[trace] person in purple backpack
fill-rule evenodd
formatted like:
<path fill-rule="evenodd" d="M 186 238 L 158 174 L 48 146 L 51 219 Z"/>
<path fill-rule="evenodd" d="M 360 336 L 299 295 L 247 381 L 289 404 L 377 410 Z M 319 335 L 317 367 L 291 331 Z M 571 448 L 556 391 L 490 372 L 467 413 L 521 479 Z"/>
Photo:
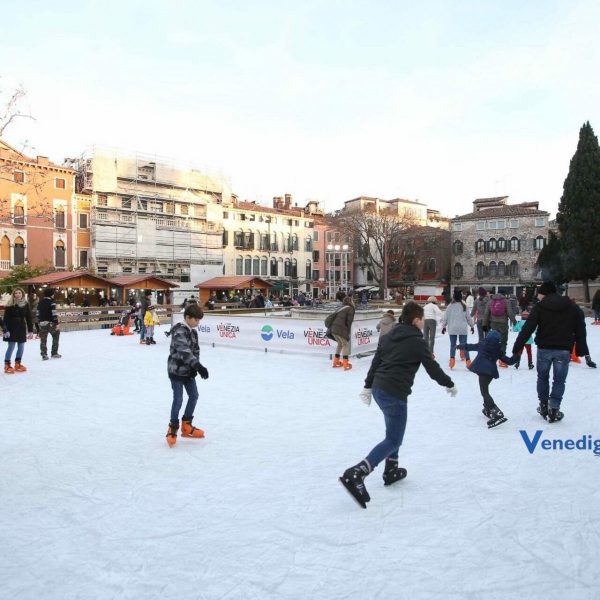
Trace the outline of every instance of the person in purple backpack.
<path fill-rule="evenodd" d="M 503 294 L 498 293 L 492 295 L 486 308 L 483 320 L 483 331 L 486 332 L 492 329 L 499 332 L 500 336 L 500 341 L 501 353 L 505 355 L 508 338 L 509 322 L 514 326 L 516 322 L 514 311 L 512 307 Z M 507 368 L 507 364 L 499 359 L 499 367 Z"/>

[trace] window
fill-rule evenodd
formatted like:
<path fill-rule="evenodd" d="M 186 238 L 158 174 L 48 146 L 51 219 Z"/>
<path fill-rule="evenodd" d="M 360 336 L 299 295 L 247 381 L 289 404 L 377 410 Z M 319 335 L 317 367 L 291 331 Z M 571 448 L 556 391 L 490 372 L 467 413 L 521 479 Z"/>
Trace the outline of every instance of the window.
<path fill-rule="evenodd" d="M 55 266 L 58 268 L 65 268 L 65 260 L 66 254 L 64 242 L 61 240 L 57 240 L 55 247 Z"/>
<path fill-rule="evenodd" d="M 2 269 L 7 271 L 10 264 L 10 241 L 7 235 L 4 235 L 0 241 L 0 261 L 5 262 L 5 267 L 7 267 Z"/>
<path fill-rule="evenodd" d="M 79 250 L 79 267 L 82 268 L 87 268 L 88 266 L 88 250 Z"/>
<path fill-rule="evenodd" d="M 238 231 L 234 233 L 234 246 L 237 248 L 242 248 L 244 245 L 244 236 L 243 232 L 239 231 Z"/>
<path fill-rule="evenodd" d="M 251 275 L 252 273 L 252 258 L 249 256 L 247 256 L 244 261 L 244 272 L 243 274 L 247 275 Z"/>
<path fill-rule="evenodd" d="M 14 182 L 19 183 L 24 183 L 25 181 L 25 173 L 21 171 L 14 171 L 13 176 Z"/>
<path fill-rule="evenodd" d="M 108 273 L 108 266 L 106 265 L 98 265 L 97 268 L 97 272 L 100 274 L 104 274 Z M 131 269 L 130 267 L 130 271 L 131 273 Z M 125 268 L 124 271 L 125 273 Z"/>
<path fill-rule="evenodd" d="M 141 265 L 138 269 L 138 273 L 143 274 L 145 274 L 147 270 L 147 267 L 141 267 Z"/>
<path fill-rule="evenodd" d="M 267 257 L 263 256 L 264 257 L 261 257 L 260 271 L 260 275 L 263 276 L 267 276 L 268 274 L 268 261 Z"/>
<path fill-rule="evenodd" d="M 14 244 L 14 265 L 25 265 L 25 247 L 24 240 L 20 237 L 16 237 Z"/>
<path fill-rule="evenodd" d="M 542 250 L 545 246 L 545 238 L 542 236 L 538 236 L 534 241 L 534 249 L 540 251 L 538 250 Z"/>
<path fill-rule="evenodd" d="M 510 264 L 510 276 L 513 278 L 517 278 L 519 275 L 519 267 L 517 261 L 512 261 Z"/>
<path fill-rule="evenodd" d="M 241 256 L 237 256 L 239 257 L 236 257 L 236 275 L 243 275 L 243 259 Z"/>
<path fill-rule="evenodd" d="M 512 237 L 510 241 L 510 251 L 513 252 L 519 252 L 520 250 L 520 242 L 518 238 L 514 237 Z"/>
<path fill-rule="evenodd" d="M 252 274 L 257 276 L 260 275 L 260 258 L 258 257 L 254 257 L 253 259 Z"/>
<path fill-rule="evenodd" d="M 535 226 L 538 227 L 544 227 L 546 223 L 545 217 L 536 217 L 535 220 Z"/>
<path fill-rule="evenodd" d="M 476 277 L 481 278 L 485 277 L 486 271 L 486 270 L 485 266 L 483 262 L 479 262 L 476 266 Z"/>
<path fill-rule="evenodd" d="M 65 220 L 65 214 L 64 207 L 62 206 L 57 206 L 55 212 L 55 227 L 59 229 L 65 229 L 66 225 Z"/>
<path fill-rule="evenodd" d="M 247 249 L 254 249 L 254 234 L 251 232 L 247 232 L 245 233 L 244 234 L 244 248 Z"/>
<path fill-rule="evenodd" d="M 128 198 L 122 198 L 121 201 L 121 207 L 125 209 L 131 209 L 131 199 L 130 197 Z"/>
<path fill-rule="evenodd" d="M 224 230 L 222 234 L 222 246 L 224 247 L 228 246 L 228 231 L 226 230 Z"/>
<path fill-rule="evenodd" d="M 497 244 L 497 250 L 500 252 L 505 252 L 507 248 L 507 243 L 505 239 L 503 238 L 499 238 Z"/>
<path fill-rule="evenodd" d="M 453 251 L 454 255 L 459 255 L 463 253 L 463 244 L 460 240 L 456 240 L 453 244 Z"/>
<path fill-rule="evenodd" d="M 455 263 L 454 268 L 454 277 L 458 279 L 462 278 L 463 274 L 463 269 L 462 264 L 459 263 Z"/>
<path fill-rule="evenodd" d="M 431 259 L 426 259 L 423 264 L 423 273 L 435 273 L 436 269 L 436 260 L 433 258 L 429 258 Z"/>
<path fill-rule="evenodd" d="M 311 279 L 312 271 L 312 264 L 310 259 L 306 259 L 305 274 L 305 279 L 309 280 Z"/>
<path fill-rule="evenodd" d="M 189 206 L 186 204 L 181 204 L 180 207 L 180 214 L 183 215 L 189 215 Z"/>
<path fill-rule="evenodd" d="M 290 277 L 291 273 L 291 264 L 290 259 L 286 259 L 285 261 L 284 268 L 284 276 L 286 277 Z"/>
<path fill-rule="evenodd" d="M 483 253 L 485 250 L 485 243 L 483 239 L 479 239 L 475 244 L 475 252 L 478 253 Z"/>
<path fill-rule="evenodd" d="M 314 242 L 318 242 L 319 240 L 319 231 L 314 231 L 313 234 L 313 240 Z"/>
<path fill-rule="evenodd" d="M 504 219 L 499 219 L 501 220 L 493 220 L 488 222 L 488 229 L 493 230 L 498 230 L 503 229 L 506 227 L 506 223 Z"/>
<path fill-rule="evenodd" d="M 13 224 L 18 224 L 25 225 L 25 216 L 24 205 L 22 201 L 18 200 L 14 203 L 13 216 Z"/>
<path fill-rule="evenodd" d="M 229 218 L 229 214 L 228 211 L 223 211 L 223 219 L 227 219 Z"/>
<path fill-rule="evenodd" d="M 279 246 L 277 241 L 277 237 L 276 233 L 271 233 L 270 246 L 270 250 L 273 251 L 277 252 Z"/>
<path fill-rule="evenodd" d="M 513 229 L 518 228 L 519 223 L 518 220 L 519 219 L 514 218 L 509 220 L 509 227 Z"/>
<path fill-rule="evenodd" d="M 452 225 L 453 231 L 462 231 L 462 223 L 458 222 L 457 223 L 453 223 L 453 227 Z"/>
<path fill-rule="evenodd" d="M 478 231 L 482 231 L 486 229 L 486 222 L 484 221 L 478 221 L 476 225 L 476 230 Z"/>
<path fill-rule="evenodd" d="M 501 262 L 498 262 L 498 276 L 501 277 L 505 277 L 506 275 L 506 267 L 504 262 L 503 261 L 499 261 Z"/>
<path fill-rule="evenodd" d="M 108 205 L 108 198 L 106 194 L 98 194 L 97 198 L 98 202 L 98 206 L 105 207 L 109 206 Z"/>
<path fill-rule="evenodd" d="M 278 275 L 278 270 L 277 261 L 275 258 L 271 258 L 270 265 L 270 276 L 273 277 L 277 277 Z"/>
<path fill-rule="evenodd" d="M 298 243 L 298 236 L 295 234 L 293 234 L 292 239 L 292 248 L 291 246 L 292 251 L 298 251 L 299 248 Z"/>
<path fill-rule="evenodd" d="M 89 227 L 89 214 L 87 213 L 79 213 L 79 228 L 82 229 L 88 229 Z"/>
<path fill-rule="evenodd" d="M 55 188 L 60 189 L 65 189 L 66 187 L 66 180 L 63 178 L 55 178 L 54 182 Z"/>
<path fill-rule="evenodd" d="M 496 239 L 494 238 L 490 238 L 490 240 L 488 240 L 487 247 L 487 251 L 490 252 L 495 252 L 496 250 Z"/>
<path fill-rule="evenodd" d="M 314 281 L 318 281 L 320 278 L 320 270 L 313 270 L 312 273 L 312 280 Z"/>
<path fill-rule="evenodd" d="M 310 236 L 307 236 L 305 240 L 305 251 L 309 252 L 312 251 L 312 240 Z"/>
<path fill-rule="evenodd" d="M 495 261 L 491 261 L 489 265 L 489 276 L 492 277 L 497 277 L 497 265 Z"/>

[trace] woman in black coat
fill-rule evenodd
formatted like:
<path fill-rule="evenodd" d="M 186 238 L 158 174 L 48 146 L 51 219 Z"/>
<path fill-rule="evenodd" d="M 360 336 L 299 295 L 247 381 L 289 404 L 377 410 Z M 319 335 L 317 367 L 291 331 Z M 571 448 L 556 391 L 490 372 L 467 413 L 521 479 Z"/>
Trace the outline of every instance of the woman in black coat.
<path fill-rule="evenodd" d="M 27 371 L 26 367 L 21 364 L 25 343 L 33 334 L 32 314 L 24 292 L 21 288 L 15 288 L 5 310 L 4 316 L 3 333 L 4 340 L 9 344 L 5 356 L 5 364 L 4 373 L 9 374 Z M 15 369 L 11 365 L 11 357 L 16 346 L 17 352 L 15 360 Z"/>

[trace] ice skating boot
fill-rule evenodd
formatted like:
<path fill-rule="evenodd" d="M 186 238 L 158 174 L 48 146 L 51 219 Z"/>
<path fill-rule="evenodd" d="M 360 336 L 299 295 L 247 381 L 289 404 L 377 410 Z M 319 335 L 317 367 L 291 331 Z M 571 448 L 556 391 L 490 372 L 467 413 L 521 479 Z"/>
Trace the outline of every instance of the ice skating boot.
<path fill-rule="evenodd" d="M 192 425 L 192 418 L 188 419 L 182 419 L 182 424 L 181 437 L 200 438 L 205 438 L 205 432 L 201 429 L 197 428 Z"/>
<path fill-rule="evenodd" d="M 539 405 L 537 409 L 538 415 L 539 413 L 542 418 L 546 419 L 548 414 L 548 401 L 546 400 L 539 400 Z"/>
<path fill-rule="evenodd" d="M 151 345 L 151 338 L 149 337 L 147 337 L 144 342 L 147 345 Z"/>
<path fill-rule="evenodd" d="M 531 370 L 535 368 L 534 364 L 532 363 L 534 362 L 529 362 L 528 364 L 528 368 Z"/>
<path fill-rule="evenodd" d="M 167 444 L 168 442 L 169 447 L 173 447 L 176 443 L 177 439 L 177 432 L 179 428 L 178 424 L 174 424 L 170 422 L 168 428 L 166 436 Z"/>
<path fill-rule="evenodd" d="M 62 355 L 58 353 L 54 353 L 56 354 L 52 354 L 51 357 L 55 359 L 58 359 L 62 357 Z"/>
<path fill-rule="evenodd" d="M 449 363 L 450 370 L 451 369 L 453 369 L 455 365 L 455 358 L 450 358 Z"/>
<path fill-rule="evenodd" d="M 16 369 L 12 368 L 10 361 L 6 361 L 5 359 L 4 373 L 7 374 L 14 374 Z"/>
<path fill-rule="evenodd" d="M 384 486 L 389 486 L 398 481 L 405 478 L 407 475 L 407 470 L 403 468 L 398 468 L 398 459 L 391 459 L 387 458 L 385 463 L 385 467 L 383 475 Z"/>
<path fill-rule="evenodd" d="M 547 420 L 549 423 L 553 423 L 562 420 L 565 414 L 558 409 L 556 408 L 548 408 Z"/>
<path fill-rule="evenodd" d="M 343 364 L 341 360 L 340 359 L 340 355 L 335 355 L 332 366 L 334 368 L 342 367 Z"/>
<path fill-rule="evenodd" d="M 494 407 L 494 408 L 490 410 L 490 418 L 487 423 L 488 428 L 493 428 L 507 421 L 507 419 L 502 412 L 498 407 Z"/>
<path fill-rule="evenodd" d="M 485 405 L 482 410 L 482 412 L 483 416 L 487 419 L 490 419 L 491 417 L 491 410 L 486 408 Z"/>
<path fill-rule="evenodd" d="M 151 339 L 151 344 L 154 344 L 152 345 L 156 344 L 156 342 L 152 336 Z"/>
<path fill-rule="evenodd" d="M 366 509 L 366 503 L 370 501 L 370 497 L 364 484 L 364 478 L 369 474 L 371 470 L 365 459 L 358 464 L 346 470 L 339 479 L 340 482 L 354 499 L 361 507 Z"/>
<path fill-rule="evenodd" d="M 515 369 L 519 369 L 520 365 L 520 363 L 521 359 L 519 357 L 514 365 Z"/>
<path fill-rule="evenodd" d="M 348 357 L 344 357 L 342 363 L 342 365 L 344 370 L 348 370 L 352 369 L 352 365 L 349 361 Z"/>
<path fill-rule="evenodd" d="M 27 368 L 23 365 L 21 364 L 21 360 L 15 360 L 15 364 L 14 371 L 17 372 L 27 372 Z"/>
<path fill-rule="evenodd" d="M 595 362 L 594 363 L 590 356 L 591 355 L 586 355 L 585 358 L 586 363 L 588 367 L 593 368 L 597 368 L 597 366 Z"/>

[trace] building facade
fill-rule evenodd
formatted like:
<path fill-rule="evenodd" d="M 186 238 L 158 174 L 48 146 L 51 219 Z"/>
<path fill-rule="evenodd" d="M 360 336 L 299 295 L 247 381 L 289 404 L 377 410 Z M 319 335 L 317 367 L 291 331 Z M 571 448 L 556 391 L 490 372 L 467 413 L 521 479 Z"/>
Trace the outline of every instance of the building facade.
<path fill-rule="evenodd" d="M 0 277 L 7 275 L 13 266 L 28 264 L 32 266 L 46 266 L 60 270 L 72 268 L 76 264 L 75 249 L 76 228 L 74 198 L 74 170 L 51 162 L 45 157 L 30 158 L 0 140 Z"/>
<path fill-rule="evenodd" d="M 502 197 L 477 199 L 473 203 L 473 212 L 451 219 L 451 275 L 453 287 L 476 289 L 481 286 L 491 291 L 519 294 L 523 288 L 528 288 L 540 281 L 540 273 L 536 263 L 539 253 L 547 243 L 549 227 L 549 213 L 539 209 L 538 202 L 527 202 L 511 205 L 507 203 L 508 197 Z"/>

